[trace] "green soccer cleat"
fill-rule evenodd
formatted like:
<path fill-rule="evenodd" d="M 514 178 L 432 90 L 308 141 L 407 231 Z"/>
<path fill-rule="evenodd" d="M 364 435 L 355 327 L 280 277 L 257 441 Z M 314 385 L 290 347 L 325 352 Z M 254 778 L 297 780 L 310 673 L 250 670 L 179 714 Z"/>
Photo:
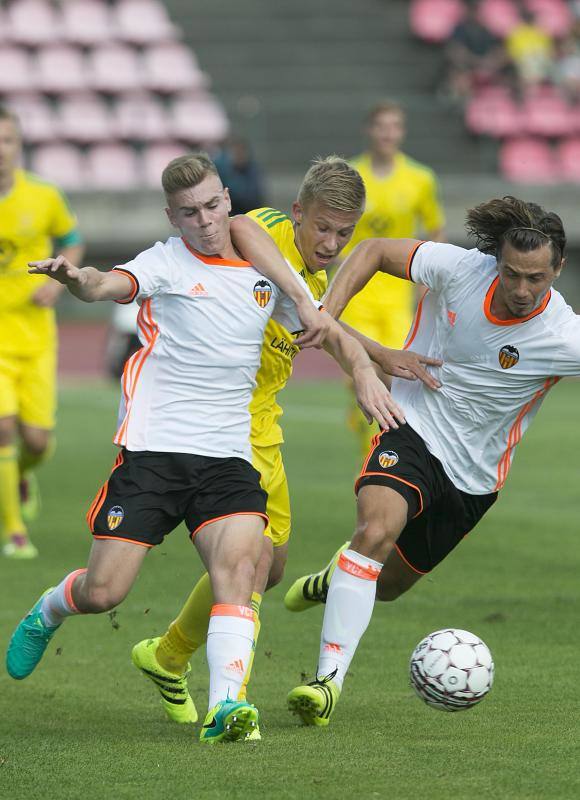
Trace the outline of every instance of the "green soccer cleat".
<path fill-rule="evenodd" d="M 49 642 L 60 625 L 53 627 L 47 626 L 44 622 L 41 610 L 42 601 L 45 595 L 52 591 L 54 586 L 45 591 L 24 619 L 19 623 L 10 640 L 6 657 L 6 665 L 9 675 L 16 680 L 21 680 L 31 674 L 41 659 Z"/>
<path fill-rule="evenodd" d="M 19 484 L 20 506 L 23 521 L 28 524 L 36 520 L 40 514 L 41 506 L 41 500 L 40 491 L 37 478 L 33 471 L 29 471 L 21 477 Z"/>
<path fill-rule="evenodd" d="M 38 556 L 38 550 L 31 542 L 26 534 L 14 534 L 3 544 L 1 552 L 4 557 L 16 560 L 27 560 L 32 559 Z"/>
<path fill-rule="evenodd" d="M 337 551 L 327 565 L 322 571 L 298 578 L 292 585 L 284 597 L 284 604 L 289 611 L 296 612 L 304 611 L 326 602 L 326 599 L 331 578 L 341 553 L 350 546 L 350 542 L 345 542 Z"/>
<path fill-rule="evenodd" d="M 304 725 L 325 727 L 329 725 L 329 720 L 340 695 L 340 689 L 329 676 L 322 679 L 317 679 L 306 685 L 298 686 L 289 693 L 287 699 L 289 710 L 300 717 Z"/>
<path fill-rule="evenodd" d="M 255 706 L 245 702 L 227 700 L 218 703 L 208 712 L 200 733 L 200 741 L 204 743 L 247 741 L 256 738 L 254 732 L 258 728 L 259 712 Z"/>
<path fill-rule="evenodd" d="M 189 663 L 186 672 L 183 676 L 178 676 L 164 669 L 157 661 L 156 652 L 160 637 L 142 640 L 132 648 L 132 660 L 135 666 L 150 680 L 155 684 L 161 696 L 161 703 L 168 717 L 173 721 L 180 724 L 195 723 L 198 719 L 198 714 L 194 703 L 188 691 L 187 676 L 191 670 Z"/>

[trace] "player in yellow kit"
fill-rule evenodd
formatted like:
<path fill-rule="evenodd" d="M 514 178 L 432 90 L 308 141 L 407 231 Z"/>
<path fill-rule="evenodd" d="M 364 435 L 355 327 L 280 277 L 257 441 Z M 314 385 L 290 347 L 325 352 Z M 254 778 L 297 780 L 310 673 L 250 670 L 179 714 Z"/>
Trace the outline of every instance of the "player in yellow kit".
<path fill-rule="evenodd" d="M 56 251 L 77 264 L 83 255 L 76 220 L 59 190 L 54 186 L 17 167 L 21 153 L 21 138 L 18 119 L 10 112 L 0 107 L 0 532 L 2 536 L 2 553 L 7 557 L 30 558 L 38 553 L 29 540 L 23 516 L 26 506 L 20 500 L 28 500 L 28 511 L 32 511 L 31 497 L 22 496 L 32 489 L 32 470 L 48 453 L 55 421 L 56 371 L 57 342 L 54 307 L 62 288 L 48 278 L 33 282 L 28 274 L 28 261 L 46 258 Z"/>
<path fill-rule="evenodd" d="M 421 231 L 427 239 L 437 241 L 443 238 L 444 215 L 439 201 L 436 177 L 432 170 L 404 154 L 399 149 L 405 134 L 405 117 L 402 108 L 394 102 L 382 102 L 370 111 L 367 122 L 369 150 L 350 161 L 363 178 L 367 197 L 365 209 L 352 238 L 344 251 L 344 257 L 362 240 L 375 237 L 394 238 L 413 238 Z M 414 289 L 408 282 L 383 274 L 377 274 L 349 303 L 340 319 L 370 338 L 389 348 L 401 348 L 410 327 L 414 309 Z M 354 402 L 350 414 L 350 423 L 358 438 L 362 457 L 366 457 L 372 436 L 376 433 L 375 427 L 369 428 Z"/>

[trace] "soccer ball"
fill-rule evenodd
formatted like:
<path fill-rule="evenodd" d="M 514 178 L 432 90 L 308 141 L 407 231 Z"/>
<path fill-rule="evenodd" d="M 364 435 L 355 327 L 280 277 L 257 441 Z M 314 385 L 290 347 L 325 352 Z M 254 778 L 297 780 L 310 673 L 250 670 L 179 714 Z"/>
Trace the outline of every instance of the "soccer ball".
<path fill-rule="evenodd" d="M 461 629 L 443 629 L 432 633 L 422 640 L 413 651 L 410 662 L 410 679 L 413 687 L 420 698 L 429 706 L 443 711 L 457 711 L 471 708 L 482 700 L 492 687 L 494 676 L 494 665 L 491 653 L 485 643 L 474 634 Z"/>

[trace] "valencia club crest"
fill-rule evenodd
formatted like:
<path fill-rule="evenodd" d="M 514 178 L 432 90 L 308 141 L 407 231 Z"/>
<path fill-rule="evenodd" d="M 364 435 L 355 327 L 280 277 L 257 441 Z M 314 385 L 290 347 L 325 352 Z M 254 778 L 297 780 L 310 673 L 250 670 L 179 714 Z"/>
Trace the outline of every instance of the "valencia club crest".
<path fill-rule="evenodd" d="M 398 454 L 394 451 L 384 451 L 379 454 L 378 459 L 380 466 L 384 469 L 390 468 L 398 463 L 399 459 Z"/>
<path fill-rule="evenodd" d="M 499 353 L 499 362 L 502 369 L 509 369 L 519 362 L 519 353 L 516 347 L 507 344 L 506 346 L 502 347 Z"/>
<path fill-rule="evenodd" d="M 261 308 L 266 307 L 272 295 L 272 288 L 269 282 L 265 280 L 261 280 L 255 283 L 253 290 L 253 294 L 256 301 Z"/>

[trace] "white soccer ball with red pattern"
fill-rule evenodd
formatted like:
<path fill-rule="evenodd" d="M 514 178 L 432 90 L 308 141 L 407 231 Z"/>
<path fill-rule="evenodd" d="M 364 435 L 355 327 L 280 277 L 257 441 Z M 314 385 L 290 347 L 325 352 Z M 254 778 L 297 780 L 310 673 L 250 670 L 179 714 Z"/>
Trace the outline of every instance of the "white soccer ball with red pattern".
<path fill-rule="evenodd" d="M 420 698 L 428 705 L 439 710 L 452 711 L 464 710 L 472 707 L 482 700 L 492 687 L 494 676 L 494 662 L 490 651 L 483 641 L 470 632 L 458 629 L 443 629 L 430 634 L 419 643 L 412 654 L 410 664 L 410 679 L 413 687 Z"/>

